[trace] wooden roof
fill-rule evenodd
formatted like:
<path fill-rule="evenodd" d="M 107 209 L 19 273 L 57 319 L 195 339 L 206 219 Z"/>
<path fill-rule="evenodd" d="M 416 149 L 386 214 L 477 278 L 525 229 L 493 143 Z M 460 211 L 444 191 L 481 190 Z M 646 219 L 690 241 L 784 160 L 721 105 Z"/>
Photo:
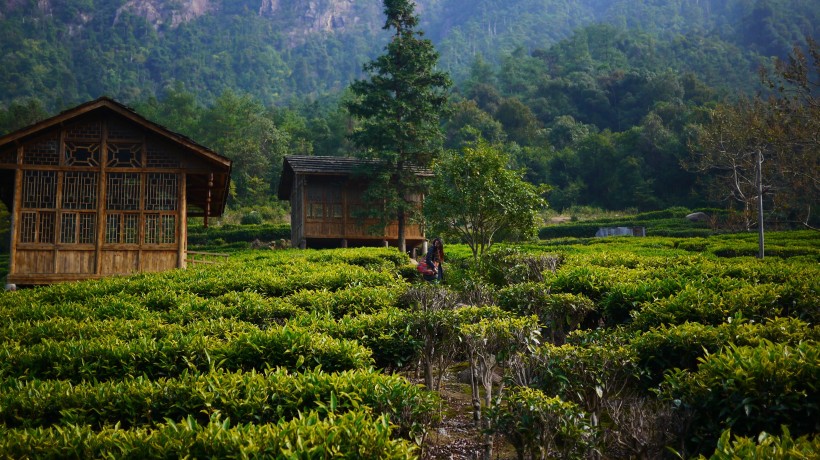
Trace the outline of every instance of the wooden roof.
<path fill-rule="evenodd" d="M 296 175 L 318 175 L 346 177 L 364 169 L 369 164 L 377 164 L 379 160 L 364 159 L 349 157 L 317 156 L 302 156 L 295 155 L 284 157 L 282 172 L 278 189 L 278 197 L 283 200 L 289 200 L 294 179 Z M 415 168 L 418 175 L 431 176 L 430 170 Z"/>
<path fill-rule="evenodd" d="M 183 151 L 194 156 L 208 164 L 213 175 L 213 184 L 209 187 L 207 178 L 189 177 L 186 193 L 189 205 L 202 209 L 206 208 L 206 196 L 208 188 L 212 191 L 210 216 L 221 215 L 227 202 L 232 161 L 225 157 L 183 135 L 172 131 L 143 117 L 130 108 L 108 97 L 102 97 L 64 111 L 54 116 L 0 137 L 0 148 L 9 144 L 16 145 L 25 142 L 45 130 L 62 125 L 78 117 L 94 113 L 119 116 L 139 125 L 146 130 L 177 146 Z"/>

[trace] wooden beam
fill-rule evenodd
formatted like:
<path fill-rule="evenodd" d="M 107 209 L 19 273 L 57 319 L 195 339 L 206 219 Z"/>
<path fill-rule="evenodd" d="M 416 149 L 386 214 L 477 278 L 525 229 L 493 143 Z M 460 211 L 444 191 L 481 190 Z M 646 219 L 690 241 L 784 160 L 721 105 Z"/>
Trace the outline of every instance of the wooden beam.
<path fill-rule="evenodd" d="M 178 268 L 186 268 L 187 234 L 187 222 L 186 179 L 186 174 L 179 174 L 178 197 L 178 201 L 179 205 L 177 210 L 179 222 L 177 224 L 178 252 Z"/>
<path fill-rule="evenodd" d="M 17 245 L 20 221 L 22 194 L 22 184 L 24 172 L 21 168 L 23 161 L 23 148 L 21 144 L 17 148 L 17 163 L 18 167 L 15 173 L 15 179 L 13 205 L 11 212 L 10 250 L 9 271 L 9 276 L 16 274 L 15 265 L 15 261 L 17 249 Z"/>
<path fill-rule="evenodd" d="M 96 251 L 94 272 L 97 276 L 102 274 L 102 268 L 103 246 L 105 237 L 106 217 L 105 211 L 106 205 L 106 196 L 107 176 L 106 172 L 107 154 L 107 129 L 108 123 L 102 122 L 102 137 L 100 145 L 99 185 L 98 192 L 97 221 L 97 235 L 95 243 Z"/>

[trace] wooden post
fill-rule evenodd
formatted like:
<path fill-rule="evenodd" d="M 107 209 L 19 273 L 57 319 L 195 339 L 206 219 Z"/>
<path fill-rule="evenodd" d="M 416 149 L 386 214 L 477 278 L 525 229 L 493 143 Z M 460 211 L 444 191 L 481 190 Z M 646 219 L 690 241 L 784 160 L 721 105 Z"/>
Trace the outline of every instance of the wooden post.
<path fill-rule="evenodd" d="M 186 196 L 187 178 L 185 173 L 179 173 L 180 180 L 178 182 L 178 197 L 177 197 L 179 205 L 177 210 L 179 222 L 177 224 L 178 250 L 178 268 L 186 268 L 187 234 L 187 203 Z"/>
<path fill-rule="evenodd" d="M 209 221 L 209 216 L 211 212 L 212 186 L 213 188 L 213 173 L 210 173 L 208 179 L 208 185 L 206 203 L 206 207 L 204 219 L 204 227 L 208 229 Z"/>
<path fill-rule="evenodd" d="M 15 170 L 15 178 L 13 208 L 11 211 L 10 247 L 9 270 L 10 275 L 16 274 L 15 269 L 15 261 L 17 248 L 18 234 L 18 226 L 20 223 L 20 216 L 22 200 L 22 186 L 24 171 L 22 168 L 23 160 L 23 148 L 21 144 L 17 149 L 17 167 Z"/>
<path fill-rule="evenodd" d="M 107 123 L 102 123 L 102 136 L 99 155 L 100 159 L 100 173 L 97 215 L 97 235 L 95 249 L 95 266 L 94 273 L 100 275 L 102 271 L 103 244 L 105 238 L 106 216 L 106 196 L 107 176 L 106 172 L 107 154 Z"/>

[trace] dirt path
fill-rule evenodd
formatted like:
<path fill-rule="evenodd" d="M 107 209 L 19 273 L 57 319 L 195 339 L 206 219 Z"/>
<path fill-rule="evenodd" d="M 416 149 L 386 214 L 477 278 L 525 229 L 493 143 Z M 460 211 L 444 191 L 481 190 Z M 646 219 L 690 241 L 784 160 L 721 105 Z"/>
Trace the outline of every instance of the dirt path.
<path fill-rule="evenodd" d="M 483 448 L 482 443 L 483 436 L 481 432 L 476 426 L 473 420 L 470 385 L 458 382 L 454 375 L 449 374 L 443 379 L 440 393 L 442 401 L 441 414 L 441 422 L 438 427 L 433 428 L 428 436 L 427 445 L 422 459 L 482 459 Z M 516 457 L 513 448 L 500 436 L 496 436 L 493 452 L 493 459 L 512 459 Z"/>

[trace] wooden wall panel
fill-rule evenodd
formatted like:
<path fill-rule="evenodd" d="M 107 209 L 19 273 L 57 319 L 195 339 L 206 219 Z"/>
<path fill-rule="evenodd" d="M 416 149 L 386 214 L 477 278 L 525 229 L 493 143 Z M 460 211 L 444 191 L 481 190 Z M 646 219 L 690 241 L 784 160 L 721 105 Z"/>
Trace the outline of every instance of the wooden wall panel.
<path fill-rule="evenodd" d="M 54 272 L 54 250 L 38 250 L 22 249 L 18 248 L 14 258 L 14 269 L 16 273 L 27 274 L 50 274 Z"/>
<path fill-rule="evenodd" d="M 105 275 L 122 274 L 129 274 L 139 272 L 139 250 L 103 250 L 101 273 Z"/>
<path fill-rule="evenodd" d="M 74 250 L 60 250 L 57 255 L 57 273 L 85 273 L 90 274 L 95 273 L 95 268 L 96 256 L 95 251 L 91 250 L 80 251 Z"/>
<path fill-rule="evenodd" d="M 177 260 L 177 254 L 176 250 L 171 250 L 169 251 L 142 251 L 140 258 L 140 270 L 146 272 L 153 272 L 169 270 L 176 268 Z"/>

